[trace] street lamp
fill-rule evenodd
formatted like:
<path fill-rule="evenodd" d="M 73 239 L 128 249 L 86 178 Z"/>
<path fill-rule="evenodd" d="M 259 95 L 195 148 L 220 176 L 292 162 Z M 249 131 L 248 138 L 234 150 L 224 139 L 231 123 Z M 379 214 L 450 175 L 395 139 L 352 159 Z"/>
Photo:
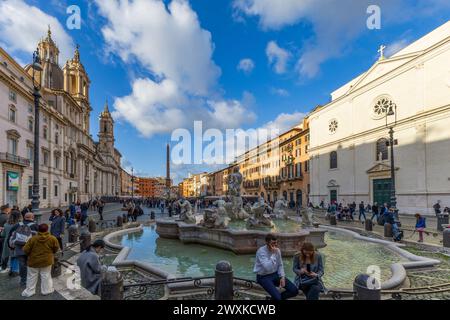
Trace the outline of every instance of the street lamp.
<path fill-rule="evenodd" d="M 400 225 L 397 206 L 396 189 L 395 169 L 394 150 L 395 141 L 394 138 L 394 127 L 397 123 L 397 104 L 392 103 L 389 107 L 386 113 L 386 127 L 389 128 L 389 137 L 390 135 L 389 142 L 390 149 L 391 181 L 390 208 L 394 210 L 396 222 L 397 220 Z M 388 116 L 395 116 L 395 123 L 388 125 Z"/>
<path fill-rule="evenodd" d="M 134 170 L 132 167 L 131 171 L 132 173 L 131 177 L 132 187 L 132 191 L 131 189 L 132 193 L 132 200 L 134 203 L 134 174 L 133 176 L 134 172 Z"/>
<path fill-rule="evenodd" d="M 39 176 L 39 167 L 40 163 L 39 158 L 40 153 L 39 134 L 40 129 L 39 122 L 40 118 L 39 103 L 41 96 L 40 92 L 41 88 L 41 73 L 43 69 L 41 65 L 41 62 L 38 50 L 36 50 L 33 54 L 32 73 L 33 91 L 35 111 L 34 136 L 34 150 L 33 177 L 32 200 L 31 202 L 32 206 L 32 211 L 34 214 L 36 222 L 39 223 L 41 218 L 41 214 L 39 211 L 40 198 L 39 191 L 40 193 Z M 39 80 L 36 79 L 36 72 L 40 73 L 39 74 Z"/>

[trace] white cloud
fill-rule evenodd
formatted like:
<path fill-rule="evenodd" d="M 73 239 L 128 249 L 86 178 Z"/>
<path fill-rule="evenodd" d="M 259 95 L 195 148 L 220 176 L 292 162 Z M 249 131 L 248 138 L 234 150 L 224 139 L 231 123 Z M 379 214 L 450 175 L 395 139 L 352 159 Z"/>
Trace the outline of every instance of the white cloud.
<path fill-rule="evenodd" d="M 321 65 L 330 59 L 338 57 L 351 48 L 351 43 L 364 32 L 370 32 L 367 28 L 367 20 L 370 16 L 366 13 L 368 6 L 374 3 L 370 0 L 282 0 L 234 0 L 233 4 L 234 8 L 241 16 L 258 17 L 261 29 L 266 30 L 278 30 L 284 27 L 300 24 L 305 24 L 311 27 L 313 33 L 312 37 L 303 39 L 306 41 L 297 60 L 296 70 L 301 77 L 314 77 L 319 73 Z M 419 1 L 412 4 L 406 0 L 393 1 L 389 0 L 379 0 L 376 4 L 382 8 L 382 26 L 401 23 L 419 17 L 428 16 L 441 10 L 449 8 L 449 2 L 443 0 Z"/>
<path fill-rule="evenodd" d="M 247 58 L 241 60 L 238 65 L 237 68 L 239 71 L 243 71 L 246 74 L 250 74 L 253 70 L 255 68 L 255 64 L 252 59 Z"/>
<path fill-rule="evenodd" d="M 262 126 L 263 129 L 272 130 L 277 130 L 281 133 L 280 134 L 285 132 L 292 128 L 297 126 L 300 125 L 301 121 L 305 118 L 306 114 L 300 112 L 296 112 L 291 114 L 283 113 L 278 115 L 276 119 L 267 123 Z"/>
<path fill-rule="evenodd" d="M 197 15 L 185 0 L 173 0 L 167 7 L 163 1 L 155 0 L 116 0 L 106 1 L 96 0 L 100 13 L 108 20 L 108 24 L 102 28 L 102 33 L 111 51 L 117 54 L 126 62 L 133 62 L 134 58 L 159 79 L 169 79 L 177 83 L 180 89 L 194 95 L 205 95 L 214 87 L 221 72 L 219 68 L 212 59 L 214 47 L 210 32 L 201 28 Z"/>
<path fill-rule="evenodd" d="M 394 42 L 386 46 L 385 56 L 388 57 L 390 57 L 403 49 L 411 43 L 409 40 L 405 39 L 401 39 L 399 40 Z"/>
<path fill-rule="evenodd" d="M 64 28 L 55 17 L 51 16 L 34 6 L 29 5 L 22 0 L 2 0 L 0 3 L 0 43 L 8 52 L 14 56 L 20 56 L 25 58 L 29 56 L 30 61 L 33 54 L 40 39 L 47 35 L 48 25 L 51 25 L 52 35 L 60 50 L 60 64 L 64 64 L 67 59 L 72 56 L 74 47 L 72 39 L 66 32 Z"/>
<path fill-rule="evenodd" d="M 105 1 L 95 0 L 101 15 L 107 19 L 107 25 L 102 28 L 102 33 L 109 51 L 117 55 L 127 64 L 137 62 L 151 74 L 151 78 L 142 77 L 132 80 L 132 91 L 128 96 L 116 98 L 114 105 L 115 109 L 114 116 L 127 121 L 146 137 L 161 133 L 168 133 L 177 128 L 191 128 L 194 120 L 203 121 L 204 127 L 229 128 L 239 127 L 245 122 L 254 120 L 255 116 L 248 108 L 245 101 L 227 100 L 220 96 L 217 83 L 221 71 L 212 58 L 214 46 L 210 32 L 201 28 L 197 15 L 192 9 L 187 0 L 173 0 L 166 6 L 165 2 L 158 0 L 117 0 Z"/>
<path fill-rule="evenodd" d="M 270 90 L 271 94 L 276 95 L 283 97 L 289 97 L 290 95 L 290 93 L 285 89 L 280 88 L 276 88 L 272 87 Z"/>
<path fill-rule="evenodd" d="M 285 73 L 288 61 L 291 56 L 291 55 L 288 51 L 281 48 L 278 45 L 275 41 L 270 41 L 267 46 L 266 49 L 266 54 L 268 58 L 269 62 L 270 65 L 273 66 L 276 73 L 279 74 Z"/>

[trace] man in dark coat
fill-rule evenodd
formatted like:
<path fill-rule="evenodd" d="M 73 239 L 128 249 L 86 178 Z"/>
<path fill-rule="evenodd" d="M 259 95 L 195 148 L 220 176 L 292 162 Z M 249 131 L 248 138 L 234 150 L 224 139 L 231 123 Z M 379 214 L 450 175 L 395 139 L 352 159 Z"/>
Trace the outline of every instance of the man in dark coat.
<path fill-rule="evenodd" d="M 97 296 L 100 292 L 100 288 L 102 277 L 102 266 L 99 257 L 100 252 L 102 251 L 105 246 L 104 240 L 96 240 L 94 243 L 81 253 L 77 261 L 77 264 L 80 270 L 81 278 L 81 285 L 93 294 Z"/>

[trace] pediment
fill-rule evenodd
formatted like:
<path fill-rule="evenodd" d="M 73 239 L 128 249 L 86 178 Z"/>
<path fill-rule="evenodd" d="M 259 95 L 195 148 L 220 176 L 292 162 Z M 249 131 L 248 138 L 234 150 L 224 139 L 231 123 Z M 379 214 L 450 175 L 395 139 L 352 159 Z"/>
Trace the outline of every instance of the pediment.
<path fill-rule="evenodd" d="M 367 174 L 381 173 L 390 172 L 391 170 L 391 166 L 388 165 L 383 163 L 379 163 L 372 167 L 371 169 L 367 170 Z M 395 170 L 399 170 L 398 166 L 397 168 L 396 166 Z"/>
<path fill-rule="evenodd" d="M 386 59 L 378 61 L 362 76 L 361 76 L 359 80 L 349 88 L 348 94 L 366 85 L 383 76 L 414 59 L 419 53 L 412 53 L 414 54 L 403 55 L 398 57 Z"/>

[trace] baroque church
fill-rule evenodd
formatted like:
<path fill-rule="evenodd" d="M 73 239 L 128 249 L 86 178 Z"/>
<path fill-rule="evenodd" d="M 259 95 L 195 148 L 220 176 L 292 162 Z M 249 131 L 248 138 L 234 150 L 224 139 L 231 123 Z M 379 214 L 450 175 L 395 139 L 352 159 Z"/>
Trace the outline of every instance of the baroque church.
<path fill-rule="evenodd" d="M 40 145 L 41 149 L 40 158 L 40 197 L 41 207 L 63 206 L 77 200 L 84 201 L 102 196 L 117 196 L 120 192 L 120 171 L 121 155 L 114 145 L 114 122 L 106 102 L 99 118 L 98 142 L 96 142 L 90 133 L 90 118 L 92 110 L 89 94 L 91 81 L 82 63 L 78 45 L 73 56 L 61 67 L 59 63 L 59 50 L 49 29 L 47 36 L 39 42 L 38 49 L 43 70 L 36 75 L 36 79 L 40 79 L 41 91 Z M 30 64 L 23 69 L 6 53 L 2 50 L 3 67 L 9 68 L 9 72 L 14 74 L 14 78 L 22 81 L 6 84 L 2 81 L 1 86 L 16 96 L 15 101 L 9 101 L 17 114 L 17 119 L 3 123 L 14 140 L 15 148 L 10 149 L 8 139 L 8 149 L 0 151 L 13 152 L 18 159 L 24 158 L 24 161 L 2 161 L 3 168 L 2 183 L 5 187 L 2 202 L 23 206 L 31 202 L 33 133 L 23 129 L 30 123 L 29 128 L 33 132 L 31 123 L 34 119 L 32 88 L 31 78 L 33 71 Z M 9 172 L 15 173 L 19 176 L 18 183 L 20 187 L 8 188 L 7 181 Z"/>

